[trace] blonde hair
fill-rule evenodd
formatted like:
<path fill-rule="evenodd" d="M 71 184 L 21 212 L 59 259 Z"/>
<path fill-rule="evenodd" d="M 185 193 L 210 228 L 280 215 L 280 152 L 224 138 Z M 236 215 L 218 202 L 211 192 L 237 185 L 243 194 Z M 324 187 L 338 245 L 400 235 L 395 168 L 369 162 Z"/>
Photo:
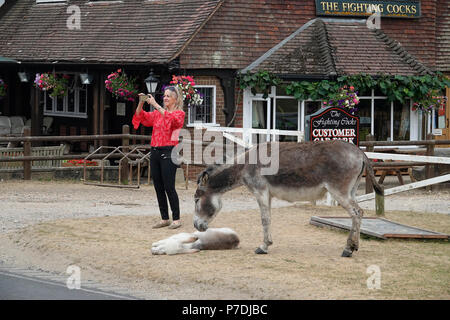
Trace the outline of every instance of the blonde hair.
<path fill-rule="evenodd" d="M 183 110 L 184 101 L 183 100 L 183 95 L 181 91 L 178 87 L 179 86 L 170 86 L 165 88 L 165 91 L 168 90 L 171 92 L 176 94 L 175 110 Z"/>

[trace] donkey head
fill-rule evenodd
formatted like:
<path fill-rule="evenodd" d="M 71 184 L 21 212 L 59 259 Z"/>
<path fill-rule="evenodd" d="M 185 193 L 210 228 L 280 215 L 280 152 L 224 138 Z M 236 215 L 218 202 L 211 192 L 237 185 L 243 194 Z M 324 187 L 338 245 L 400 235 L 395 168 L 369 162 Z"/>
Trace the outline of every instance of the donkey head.
<path fill-rule="evenodd" d="M 197 181 L 197 189 L 194 196 L 195 204 L 195 212 L 193 220 L 195 228 L 199 231 L 203 231 L 207 230 L 209 222 L 215 217 L 222 207 L 221 194 L 213 189 L 210 184 L 210 177 L 212 173 L 216 167 L 214 166 L 209 167 L 200 174 Z"/>

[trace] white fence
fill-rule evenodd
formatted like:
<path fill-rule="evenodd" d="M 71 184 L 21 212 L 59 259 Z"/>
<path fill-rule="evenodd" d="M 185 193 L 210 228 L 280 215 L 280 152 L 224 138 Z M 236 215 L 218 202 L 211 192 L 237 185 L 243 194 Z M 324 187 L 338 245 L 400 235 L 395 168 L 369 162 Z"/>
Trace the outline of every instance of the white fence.
<path fill-rule="evenodd" d="M 369 159 L 393 160 L 410 161 L 414 161 L 426 163 L 439 164 L 446 164 L 450 165 L 450 158 L 446 157 L 422 156 L 417 155 L 413 155 L 391 154 L 385 153 L 365 152 Z M 450 180 L 450 174 L 445 175 L 416 182 L 388 189 L 384 191 L 385 196 L 426 186 L 434 184 L 439 183 L 445 182 Z M 359 202 L 370 200 L 375 198 L 375 193 L 371 193 L 356 197 L 356 200 Z"/>
<path fill-rule="evenodd" d="M 301 142 L 304 141 L 304 131 L 289 130 L 269 129 L 240 128 L 228 127 L 216 127 L 200 125 L 197 125 L 193 128 L 198 129 L 205 129 L 208 131 L 217 132 L 221 132 L 225 138 L 246 148 L 250 148 L 253 146 L 252 139 L 252 134 L 266 135 L 267 141 L 277 141 L 277 136 L 293 136 L 297 138 L 297 142 Z M 241 138 L 235 135 L 236 134 L 239 134 L 243 137 Z"/>

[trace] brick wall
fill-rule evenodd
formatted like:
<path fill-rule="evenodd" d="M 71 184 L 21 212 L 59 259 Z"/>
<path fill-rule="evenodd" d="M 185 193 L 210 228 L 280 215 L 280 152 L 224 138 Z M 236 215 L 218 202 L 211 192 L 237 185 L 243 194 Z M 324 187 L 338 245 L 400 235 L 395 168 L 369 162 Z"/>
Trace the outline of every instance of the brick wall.
<path fill-rule="evenodd" d="M 436 31 L 437 25 L 436 20 L 437 0 L 421 0 L 421 6 L 422 14 L 421 18 L 417 19 L 385 18 L 381 18 L 381 29 L 390 37 L 400 42 L 403 47 L 410 53 L 430 68 L 434 69 L 436 60 L 435 52 L 436 48 Z M 442 7 L 442 0 L 440 5 Z"/>
<path fill-rule="evenodd" d="M 225 119 L 225 114 L 223 113 L 224 105 L 224 95 L 222 87 L 219 78 L 214 76 L 194 76 L 195 81 L 197 85 L 214 85 L 216 88 L 216 123 L 222 126 L 226 126 Z M 190 164 L 189 166 L 188 179 L 192 181 L 196 181 L 198 174 L 206 168 L 206 164 Z M 194 140 L 194 131 L 193 127 L 188 126 L 188 109 L 185 110 L 186 113 L 184 129 L 187 129 L 188 133 L 187 139 Z M 195 160 L 194 153 L 194 145 L 191 145 L 191 153 L 190 157 L 192 163 Z M 203 129 L 202 138 L 205 131 Z"/>
<path fill-rule="evenodd" d="M 223 68 L 242 69 L 254 61 L 267 51 L 311 19 L 318 18 L 315 14 L 315 0 L 298 1 L 290 0 L 283 1 L 253 0 L 230 0 L 225 2 L 194 38 L 180 56 L 180 62 L 183 68 Z M 437 7 L 438 0 L 421 0 L 422 17 L 418 19 L 388 18 L 382 18 L 381 27 L 385 33 L 402 44 L 411 54 L 430 67 L 435 67 L 436 27 L 436 11 L 442 12 L 448 4 L 448 0 L 439 0 L 439 7 Z"/>

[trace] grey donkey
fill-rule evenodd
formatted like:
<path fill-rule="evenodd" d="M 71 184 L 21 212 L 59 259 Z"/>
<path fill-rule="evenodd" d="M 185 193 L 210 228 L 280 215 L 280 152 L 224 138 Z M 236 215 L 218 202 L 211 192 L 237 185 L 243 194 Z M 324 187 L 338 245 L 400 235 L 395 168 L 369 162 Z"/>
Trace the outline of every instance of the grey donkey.
<path fill-rule="evenodd" d="M 218 166 L 210 166 L 199 175 L 197 183 L 197 189 L 194 197 L 195 201 L 194 227 L 200 231 L 208 230 L 208 224 L 215 217 L 222 207 L 221 195 L 230 190 L 245 185 L 254 195 L 259 205 L 264 235 L 263 242 L 254 252 L 258 254 L 268 253 L 268 247 L 272 245 L 271 224 L 271 201 L 273 197 L 292 202 L 297 201 L 310 201 L 323 198 L 327 191 L 331 194 L 336 201 L 348 212 L 352 220 L 352 227 L 345 247 L 342 254 L 343 257 L 351 257 L 353 252 L 359 249 L 360 229 L 363 212 L 355 200 L 355 196 L 361 177 L 365 170 L 371 181 L 377 194 L 384 194 L 383 188 L 377 183 L 370 161 L 364 153 L 356 146 L 347 142 L 337 140 L 329 141 L 299 143 L 283 142 L 278 144 L 279 156 L 279 162 L 278 173 L 266 175 L 261 173 L 264 166 L 257 160 L 254 165 L 249 161 L 238 161 L 237 157 L 245 157 L 249 159 L 251 150 L 236 157 L 234 164 L 225 164 Z M 268 150 L 273 147 L 273 142 L 265 146 Z M 261 144 L 254 147 L 261 148 Z"/>

